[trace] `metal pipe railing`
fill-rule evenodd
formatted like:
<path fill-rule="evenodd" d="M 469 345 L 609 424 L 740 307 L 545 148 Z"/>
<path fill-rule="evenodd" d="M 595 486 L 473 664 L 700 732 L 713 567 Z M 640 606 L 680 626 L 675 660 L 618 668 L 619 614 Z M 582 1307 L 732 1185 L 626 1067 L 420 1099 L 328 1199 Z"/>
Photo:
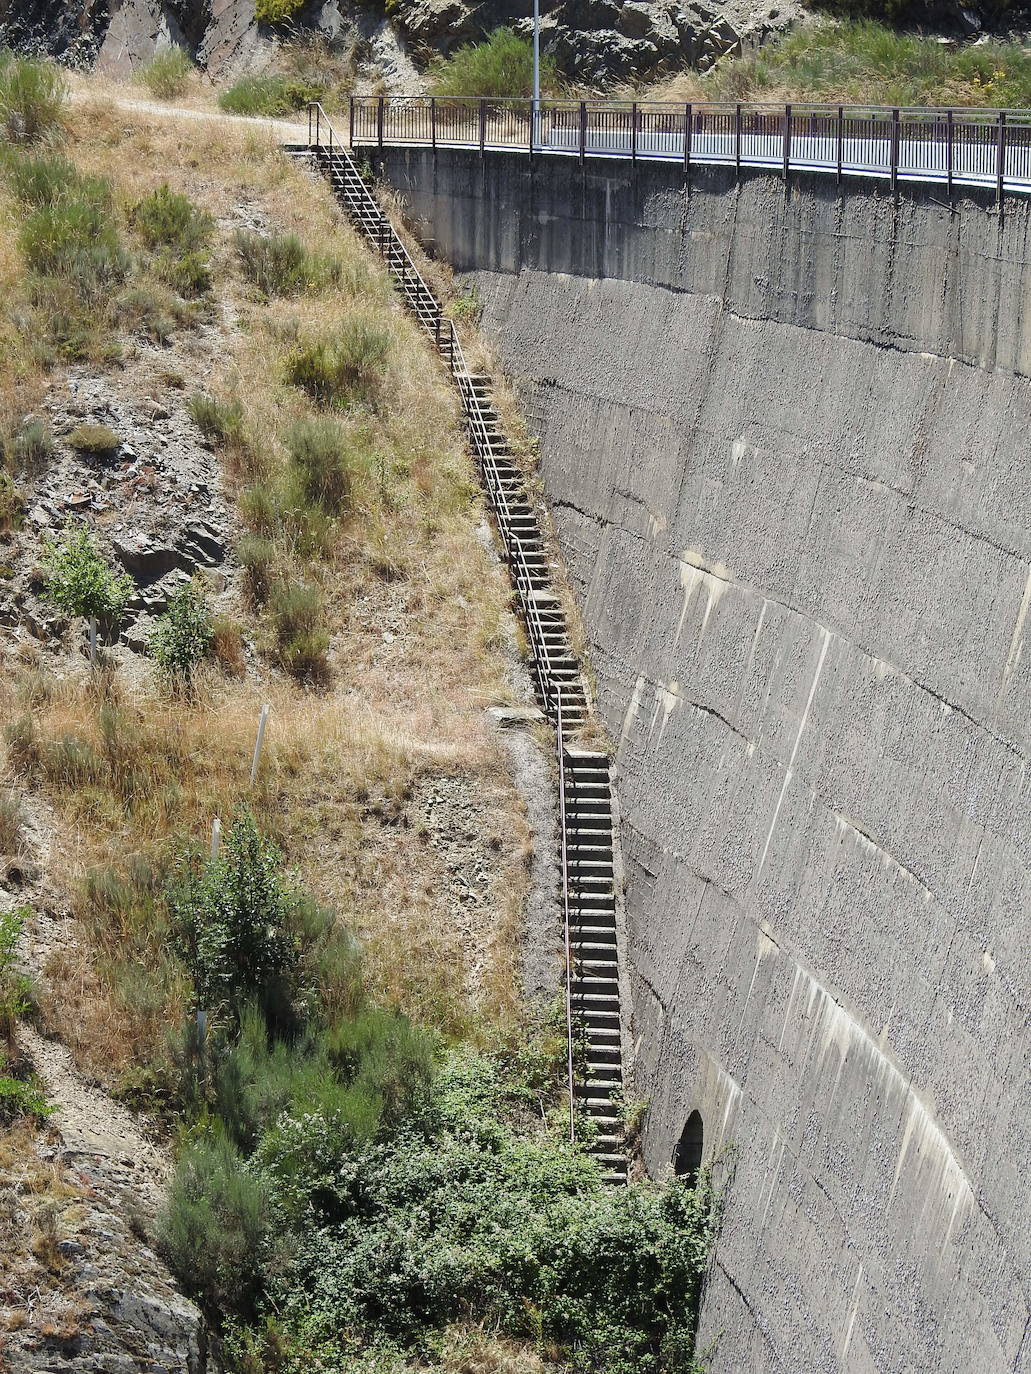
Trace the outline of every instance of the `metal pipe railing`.
<path fill-rule="evenodd" d="M 510 577 L 520 602 L 540 699 L 555 718 L 559 795 L 559 839 L 564 953 L 566 969 L 565 985 L 567 1084 L 570 1143 L 576 1142 L 576 1102 L 572 992 L 574 973 L 571 929 L 565 723 L 562 682 L 552 677 L 544 627 L 537 602 L 534 581 L 521 541 L 514 529 L 514 518 L 487 421 L 454 321 L 443 314 L 442 306 L 424 279 L 396 231 L 388 224 L 372 194 L 353 172 L 345 191 L 359 222 L 374 241 L 409 305 L 435 344 L 458 388 L 476 460 L 497 521 Z M 320 104 L 314 102 L 308 109 L 309 146 L 332 153 L 335 133 Z M 353 98 L 349 114 L 349 130 L 360 126 Z M 383 130 L 382 105 L 377 106 L 376 138 Z"/>
<path fill-rule="evenodd" d="M 991 187 L 1001 197 L 1005 191 L 1031 192 L 1031 110 L 747 103 L 688 105 L 656 102 L 544 100 L 534 122 L 531 101 L 391 96 L 353 97 L 349 101 L 349 128 L 353 146 L 423 145 L 434 150 L 446 146 L 546 154 L 678 162 L 687 167 L 703 163 L 781 171 L 785 177 L 795 170 L 882 177 L 893 186 L 902 180 Z"/>

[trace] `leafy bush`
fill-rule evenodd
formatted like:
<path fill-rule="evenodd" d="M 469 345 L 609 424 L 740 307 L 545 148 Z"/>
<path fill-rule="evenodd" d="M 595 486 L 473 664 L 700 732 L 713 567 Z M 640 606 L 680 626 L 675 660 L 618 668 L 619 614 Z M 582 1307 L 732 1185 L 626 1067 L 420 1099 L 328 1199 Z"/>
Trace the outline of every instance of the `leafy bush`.
<path fill-rule="evenodd" d="M 311 254 L 297 234 L 275 233 L 264 235 L 247 231 L 238 231 L 236 238 L 237 251 L 246 274 L 265 296 L 288 296 L 322 285 L 340 275 L 340 263 Z"/>
<path fill-rule="evenodd" d="M 299 344 L 287 359 L 287 379 L 306 390 L 320 404 L 345 405 L 355 401 L 372 399 L 380 387 L 390 345 L 390 337 L 387 330 L 359 316 L 351 316 L 343 321 L 332 334 L 321 336 Z"/>
<path fill-rule="evenodd" d="M 705 81 L 712 98 L 738 100 L 820 100 L 905 106 L 975 106 L 1025 108 L 1031 101 L 1031 53 L 1020 44 L 988 41 L 974 45 L 942 45 L 937 40 L 868 20 L 815 27 L 807 26 L 739 61 L 719 65 Z M 850 19 L 860 12 L 850 3 L 848 12 Z"/>
<path fill-rule="evenodd" d="M 197 666 L 208 655 L 213 635 L 211 616 L 203 596 L 194 585 L 190 584 L 173 595 L 165 612 L 158 621 L 149 641 L 149 651 L 167 677 L 175 684 L 189 684 Z"/>
<path fill-rule="evenodd" d="M 13 1046 L 15 1022 L 29 1010 L 32 1000 L 32 989 L 30 980 L 16 970 L 17 947 L 29 909 L 0 911 L 0 1067 L 4 1064 Z M 38 1112 L 30 1101 L 21 1097 L 17 1086 L 10 1086 L 5 1094 L 3 1084 L 11 1081 L 0 1079 L 0 1120 L 15 1114 L 45 1114 L 45 1109 Z M 32 1091 L 21 1084 L 21 1091 Z M 5 1114 L 5 1095 L 7 1099 Z"/>
<path fill-rule="evenodd" d="M 248 1171 L 238 1151 L 226 1140 L 218 1138 L 194 1142 L 180 1161 L 159 1226 L 159 1246 L 168 1261 L 194 1291 L 208 1294 L 220 1310 L 233 1310 L 247 1314 L 253 1307 L 273 1244 L 267 1184 Z"/>
<path fill-rule="evenodd" d="M 162 288 L 146 282 L 141 282 L 128 288 L 119 295 L 115 304 L 116 317 L 123 328 L 135 335 L 151 339 L 154 343 L 165 344 L 170 339 L 177 325 L 190 318 L 189 308 L 173 294 Z"/>
<path fill-rule="evenodd" d="M 24 1081 L 5 1075 L 0 1075 L 0 1124 L 5 1125 L 23 1117 L 31 1117 L 41 1123 L 51 1116 L 55 1110 L 54 1106 L 48 1104 L 42 1087 L 36 1080 Z"/>
<path fill-rule="evenodd" d="M 188 403 L 188 412 L 206 438 L 225 444 L 238 442 L 243 438 L 244 407 L 238 398 L 218 398 L 205 394 L 195 394 Z"/>
<path fill-rule="evenodd" d="M 275 564 L 275 550 L 271 541 L 262 537 L 247 535 L 239 541 L 236 552 L 238 560 L 246 572 L 248 589 L 252 599 L 256 605 L 263 605 L 268 598 Z"/>
<path fill-rule="evenodd" d="M 214 229 L 214 222 L 211 216 L 197 207 L 186 195 L 173 191 L 166 183 L 136 203 L 129 218 L 145 245 L 152 248 L 161 246 L 170 247 L 186 252 L 198 250 L 206 245 Z"/>
<path fill-rule="evenodd" d="M 269 26 L 274 26 L 282 24 L 294 18 L 303 9 L 305 0 L 256 0 L 255 15 L 258 23 Z"/>
<path fill-rule="evenodd" d="M 77 531 L 68 531 L 60 542 L 48 539 L 44 541 L 43 561 L 47 576 L 44 592 L 48 600 L 66 613 L 83 617 L 118 621 L 134 589 L 133 579 L 126 574 L 116 574 L 103 559 L 96 546 L 88 526 L 81 524 Z"/>
<path fill-rule="evenodd" d="M 60 197 L 35 209 L 26 219 L 20 235 L 20 245 L 30 268 L 41 275 L 59 278 L 70 283 L 83 300 L 96 301 L 106 294 L 112 284 L 122 280 L 128 272 L 129 260 L 121 244 L 110 206 L 94 198 L 91 191 L 89 196 Z"/>
<path fill-rule="evenodd" d="M 323 677 L 327 669 L 326 656 L 329 645 L 329 635 L 322 625 L 324 614 L 322 597 L 316 588 L 300 582 L 282 582 L 273 588 L 270 603 L 280 661 L 286 670 L 301 680 Z"/>
<path fill-rule="evenodd" d="M 293 471 L 304 499 L 336 514 L 347 509 L 350 503 L 352 479 L 351 474 L 352 461 L 347 434 L 340 424 L 328 417 L 297 421 L 286 434 L 285 441 Z"/>
<path fill-rule="evenodd" d="M 0 51 L 0 127 L 6 140 L 16 143 L 34 143 L 51 134 L 59 127 L 67 97 L 67 90 L 63 77 L 55 65 L 46 61 L 15 57 L 7 52 Z"/>
<path fill-rule="evenodd" d="M 7 168 L 13 191 L 24 203 L 35 206 L 51 206 L 63 199 L 74 199 L 94 203 L 103 209 L 111 205 L 111 187 L 105 179 L 81 174 L 72 162 L 60 155 L 46 154 L 25 154 L 10 161 Z"/>
<path fill-rule="evenodd" d="M 482 43 L 463 46 L 448 58 L 437 62 L 429 71 L 430 93 L 440 98 L 483 97 L 496 99 L 529 98 L 532 93 L 533 58 L 531 41 L 518 35 L 510 28 L 498 28 Z M 544 94 L 556 94 L 559 88 L 558 70 L 553 58 L 542 52 L 541 59 L 541 87 Z"/>
<path fill-rule="evenodd" d="M 267 1179 L 272 1203 L 292 1232 L 293 1267 L 266 1279 L 271 1304 L 295 1336 L 299 1358 L 314 1351 L 343 1369 L 357 1342 L 367 1348 L 397 1347 L 421 1353 L 452 1322 L 472 1321 L 517 1337 L 536 1339 L 560 1355 L 562 1367 L 596 1374 L 684 1374 L 695 1368 L 691 1356 L 695 1302 L 715 1221 L 713 1194 L 707 1179 L 691 1190 L 680 1181 L 612 1190 L 603 1187 L 593 1162 L 558 1139 L 522 1137 L 509 1123 L 512 1111 L 500 1065 L 465 1052 L 451 1055 L 428 1100 L 389 1135 L 351 1144 L 330 1119 L 286 1114 L 264 1136 L 255 1156 L 255 1170 Z"/>
<path fill-rule="evenodd" d="M 55 455 L 55 444 L 45 421 L 33 419 L 24 422 L 14 437 L 4 445 L 5 458 L 13 469 L 35 475 L 43 471 Z"/>
<path fill-rule="evenodd" d="M 209 862 L 185 855 L 170 900 L 177 949 L 192 978 L 196 1007 L 214 1018 L 238 1022 L 245 1005 L 252 1001 L 261 1009 L 268 1025 L 289 1028 L 293 1021 L 292 1000 L 300 947 L 291 929 L 292 896 L 283 876 L 281 855 L 275 845 L 261 835 L 251 813 L 242 810 L 227 830 L 218 858 Z"/>
<path fill-rule="evenodd" d="M 137 79 L 146 86 L 152 96 L 158 99 L 169 100 L 182 95 L 187 88 L 196 69 L 188 54 L 176 45 L 161 50 L 139 70 Z"/>
<path fill-rule="evenodd" d="M 299 79 L 278 75 L 244 76 L 219 96 L 219 106 L 228 113 L 250 116 L 279 117 L 304 108 L 309 102 L 324 99 L 326 88 Z"/>

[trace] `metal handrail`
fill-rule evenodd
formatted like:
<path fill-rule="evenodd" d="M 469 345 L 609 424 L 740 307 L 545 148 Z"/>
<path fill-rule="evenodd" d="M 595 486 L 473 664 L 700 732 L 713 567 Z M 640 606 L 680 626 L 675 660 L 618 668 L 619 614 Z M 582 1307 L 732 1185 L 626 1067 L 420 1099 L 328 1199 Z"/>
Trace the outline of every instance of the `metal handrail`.
<path fill-rule="evenodd" d="M 564 953 L 566 969 L 565 990 L 569 1143 L 576 1142 L 576 1103 L 572 993 L 574 963 L 572 950 L 569 878 L 569 843 L 567 807 L 565 726 L 562 682 L 552 679 L 543 625 L 535 595 L 533 580 L 520 539 L 514 534 L 513 517 L 484 413 L 454 320 L 444 316 L 442 308 L 391 224 L 388 242 L 379 244 L 380 251 L 425 330 L 431 334 L 456 383 L 471 436 L 473 449 L 500 528 L 508 567 L 527 626 L 530 651 L 541 699 L 553 712 L 556 724 L 556 746 L 559 786 L 559 829 Z M 309 105 L 309 145 L 321 150 L 323 124 L 326 130 L 326 148 L 332 154 L 335 134 L 319 102 Z M 382 212 L 367 187 L 362 186 L 361 200 L 366 211 Z M 427 301 L 432 303 L 432 322 L 424 318 Z M 446 339 L 441 338 L 446 319 Z"/>
<path fill-rule="evenodd" d="M 530 100 L 404 96 L 349 97 L 349 135 L 353 146 L 409 145 L 556 155 L 674 161 L 689 167 L 704 163 L 781 170 L 786 177 L 794 170 L 888 178 L 894 188 L 900 180 L 995 187 L 1000 197 L 1004 190 L 1031 193 L 1031 111 L 966 107 L 894 107 L 814 103 L 687 103 L 605 100 L 543 100 L 534 115 Z"/>
<path fill-rule="evenodd" d="M 561 883 L 563 906 L 563 932 L 566 973 L 565 986 L 565 1003 L 567 1030 L 567 1071 L 570 1144 L 575 1144 L 576 1134 L 572 990 L 574 971 L 571 940 L 571 919 L 569 895 L 568 854 L 568 829 L 566 819 L 565 751 L 563 709 L 560 688 L 556 710 L 556 734 L 559 786 Z"/>

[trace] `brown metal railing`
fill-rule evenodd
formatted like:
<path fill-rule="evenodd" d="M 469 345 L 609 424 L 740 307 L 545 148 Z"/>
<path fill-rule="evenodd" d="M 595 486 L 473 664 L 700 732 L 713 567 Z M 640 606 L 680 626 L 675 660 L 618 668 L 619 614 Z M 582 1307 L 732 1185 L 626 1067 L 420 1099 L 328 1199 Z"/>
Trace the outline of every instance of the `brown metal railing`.
<path fill-rule="evenodd" d="M 572 156 L 582 160 L 598 156 L 678 162 L 688 169 L 705 163 L 782 171 L 811 171 L 886 178 L 894 188 L 901 179 L 993 187 L 1001 198 L 1004 191 L 1031 192 L 1031 112 L 1024 110 L 947 109 L 806 104 L 705 103 L 545 100 L 534 110 L 532 101 L 389 96 L 350 98 L 347 120 L 353 146 L 419 145 L 434 148 L 446 146 Z"/>

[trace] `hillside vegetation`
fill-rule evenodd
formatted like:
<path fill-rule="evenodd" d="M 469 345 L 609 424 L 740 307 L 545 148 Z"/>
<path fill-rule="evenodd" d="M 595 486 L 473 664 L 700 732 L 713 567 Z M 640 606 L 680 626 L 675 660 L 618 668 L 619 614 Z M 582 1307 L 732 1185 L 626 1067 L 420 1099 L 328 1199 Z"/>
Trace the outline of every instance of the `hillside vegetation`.
<path fill-rule="evenodd" d="M 530 842 L 520 800 L 483 708 L 512 700 L 505 659 L 517 642 L 505 580 L 482 539 L 483 507 L 443 370 L 401 309 L 383 271 L 344 224 L 325 184 L 286 162 L 265 133 L 208 122 L 155 119 L 85 97 L 70 108 L 50 67 L 5 61 L 7 137 L 0 162 L 0 339 L 5 365 L 0 396 L 6 500 L 0 717 L 4 723 L 0 845 L 25 896 L 0 938 L 5 1151 L 28 1155 L 49 1109 L 17 1044 L 22 1015 L 65 1040 L 79 1064 L 174 1142 L 178 1168 L 153 1238 L 187 1290 L 203 1302 L 236 1371 L 594 1371 L 693 1371 L 693 1320 L 716 1209 L 708 1182 L 607 1190 L 590 1158 L 564 1141 L 562 1023 L 520 1001 L 517 948 Z M 162 519 L 159 477 L 188 449 L 219 455 L 213 519 L 226 499 L 234 549 L 222 568 L 180 584 L 143 638 L 132 639 L 137 583 L 120 566 L 124 522 Z M 143 464 L 119 428 L 130 401 L 167 426 L 164 455 Z M 256 782 L 249 781 L 258 710 L 272 707 Z M 32 1332 L 33 1295 L 15 1288 L 15 1323 Z M 20 90 L 52 97 L 31 127 Z"/>

